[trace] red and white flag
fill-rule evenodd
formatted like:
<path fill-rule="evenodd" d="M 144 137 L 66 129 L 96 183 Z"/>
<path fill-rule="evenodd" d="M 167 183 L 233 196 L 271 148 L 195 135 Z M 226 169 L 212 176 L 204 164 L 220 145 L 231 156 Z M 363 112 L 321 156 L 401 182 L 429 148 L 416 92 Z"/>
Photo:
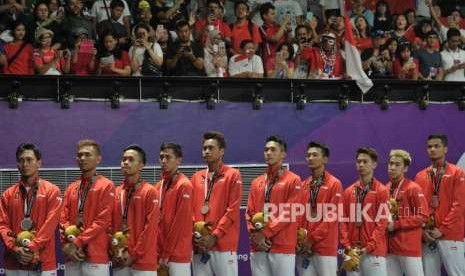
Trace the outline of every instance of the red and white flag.
<path fill-rule="evenodd" d="M 344 44 L 345 48 L 345 59 L 346 71 L 347 75 L 351 77 L 352 80 L 355 80 L 358 86 L 363 93 L 365 93 L 370 90 L 373 85 L 372 81 L 366 74 L 363 69 L 360 54 L 358 50 L 355 45 L 356 45 L 350 21 L 346 12 L 344 16 L 345 20 L 345 40 Z"/>

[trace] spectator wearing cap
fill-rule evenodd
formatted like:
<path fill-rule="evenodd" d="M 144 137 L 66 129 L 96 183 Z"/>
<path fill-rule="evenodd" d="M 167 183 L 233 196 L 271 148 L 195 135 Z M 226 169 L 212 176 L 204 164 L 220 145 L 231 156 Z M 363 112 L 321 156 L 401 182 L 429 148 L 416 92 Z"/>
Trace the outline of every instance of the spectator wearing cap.
<path fill-rule="evenodd" d="M 152 26 L 156 26 L 161 24 L 165 26 L 170 31 L 176 29 L 176 22 L 183 20 L 183 21 L 187 21 L 188 19 L 187 3 L 186 5 L 187 0 L 173 0 L 173 6 L 167 6 L 167 0 L 155 0 L 151 6 L 151 11 L 153 16 L 152 21 Z"/>
<path fill-rule="evenodd" d="M 260 8 L 260 14 L 263 21 L 263 25 L 259 28 L 262 40 L 262 57 L 265 64 L 266 64 L 271 60 L 275 58 L 276 49 L 280 45 L 285 42 L 287 34 L 291 31 L 289 21 L 290 17 L 285 17 L 289 20 L 285 20 L 281 25 L 277 23 L 276 18 L 276 11 L 274 5 L 271 3 L 263 3 Z"/>
<path fill-rule="evenodd" d="M 352 9 L 348 14 L 352 21 L 358 16 L 363 16 L 366 20 L 369 26 L 373 28 L 374 20 L 374 16 L 373 12 L 365 7 L 365 0 L 351 0 L 352 8 Z"/>
<path fill-rule="evenodd" d="M 110 30 L 117 36 L 119 41 L 120 45 L 124 45 L 128 43 L 129 37 L 129 33 L 126 28 L 121 22 L 120 20 L 123 16 L 125 6 L 123 0 L 112 0 L 110 4 L 110 18 L 103 20 L 98 23 L 96 28 L 99 38 L 102 38 L 104 33 Z"/>
<path fill-rule="evenodd" d="M 244 40 L 252 40 L 255 46 L 256 52 L 259 48 L 259 45 L 262 41 L 258 26 L 251 22 L 248 18 L 250 10 L 247 1 L 240 0 L 235 2 L 234 9 L 235 9 L 236 21 L 231 28 L 232 32 L 231 40 L 232 46 L 229 52 L 234 55 L 241 52 L 241 42 Z"/>
<path fill-rule="evenodd" d="M 418 50 L 414 52 L 414 57 L 418 59 L 420 64 L 420 72 L 419 79 L 426 80 L 443 80 L 443 69 L 441 66 L 441 55 L 436 47 L 438 43 L 438 37 L 437 33 L 431 30 L 426 35 L 425 39 L 426 43 L 425 47 Z"/>
<path fill-rule="evenodd" d="M 391 61 L 390 56 L 388 51 L 383 51 L 382 47 L 385 41 L 385 35 L 382 30 L 378 30 L 373 32 L 371 37 L 372 41 L 372 48 L 364 50 L 361 54 L 362 66 L 368 77 L 373 78 L 386 78 L 390 76 L 390 65 Z"/>
<path fill-rule="evenodd" d="M 90 12 L 90 16 L 92 19 L 95 29 L 99 23 L 105 20 L 111 19 L 111 2 L 114 0 L 96 0 L 93 4 Z M 130 22 L 131 14 L 127 2 L 124 0 L 120 0 L 123 4 L 123 9 L 122 14 L 117 20 L 120 24 L 124 26 L 128 35 L 130 32 Z M 112 31 L 115 32 L 115 30 Z"/>
<path fill-rule="evenodd" d="M 231 29 L 229 25 L 223 21 L 222 17 L 223 13 L 223 6 L 219 0 L 208 0 L 205 12 L 205 17 L 197 21 L 194 26 L 194 37 L 204 45 L 206 44 L 209 31 L 214 29 L 218 31 L 225 41 L 229 44 L 231 43 Z"/>
<path fill-rule="evenodd" d="M 97 50 L 95 46 L 95 40 L 89 39 L 89 35 L 87 29 L 83 28 L 78 28 L 73 31 L 74 41 L 74 46 L 71 50 L 71 64 L 70 73 L 74 75 L 89 75 L 95 73 L 96 65 L 96 60 Z"/>
<path fill-rule="evenodd" d="M 403 42 L 405 43 L 400 43 L 397 49 L 397 58 L 393 65 L 393 73 L 398 79 L 405 80 L 418 80 L 419 76 L 419 63 L 418 59 L 414 58 L 412 55 L 412 51 L 411 44 L 407 42 Z"/>
<path fill-rule="evenodd" d="M 314 61 L 312 64 L 311 70 L 310 77 L 314 79 L 340 79 L 344 77 L 344 61 L 340 51 L 336 45 L 336 37 L 334 33 L 327 32 L 321 35 L 321 43 L 320 47 L 314 48 Z"/>
<path fill-rule="evenodd" d="M 357 49 L 361 52 L 366 49 L 370 48 L 372 46 L 371 33 L 371 27 L 369 26 L 367 21 L 364 16 L 356 16 L 354 20 L 354 33 L 355 41 Z"/>
<path fill-rule="evenodd" d="M 6 44 L 0 54 L 3 58 L 3 74 L 22 75 L 34 75 L 33 64 L 33 48 L 31 44 L 26 40 L 27 30 L 25 24 L 21 21 L 16 21 L 12 27 L 13 37 L 15 39 L 11 42 Z"/>
<path fill-rule="evenodd" d="M 465 81 L 465 51 L 459 48 L 460 40 L 460 31 L 454 28 L 450 28 L 447 32 L 447 45 L 441 53 L 441 57 L 442 67 L 444 70 L 444 81 Z"/>
<path fill-rule="evenodd" d="M 241 53 L 232 56 L 229 62 L 229 73 L 231 77 L 236 78 L 261 78 L 264 76 L 264 72 L 263 65 L 261 57 L 255 54 L 255 46 L 252 40 L 246 39 L 241 42 Z"/>
<path fill-rule="evenodd" d="M 82 9 L 82 4 L 81 0 L 68 0 L 67 5 L 67 12 L 62 26 L 64 34 L 65 34 L 68 45 L 74 45 L 75 34 L 74 36 L 73 32 L 77 29 L 82 28 L 86 29 L 90 39 L 95 39 L 95 34 L 93 25 L 91 20 L 87 19 L 83 14 Z"/>
<path fill-rule="evenodd" d="M 69 72 L 70 68 L 71 58 L 71 53 L 67 50 L 62 51 L 53 49 L 52 47 L 53 31 L 43 28 L 36 31 L 36 43 L 40 46 L 36 49 L 35 49 L 33 54 L 34 66 L 36 72 L 41 75 L 61 75 Z"/>

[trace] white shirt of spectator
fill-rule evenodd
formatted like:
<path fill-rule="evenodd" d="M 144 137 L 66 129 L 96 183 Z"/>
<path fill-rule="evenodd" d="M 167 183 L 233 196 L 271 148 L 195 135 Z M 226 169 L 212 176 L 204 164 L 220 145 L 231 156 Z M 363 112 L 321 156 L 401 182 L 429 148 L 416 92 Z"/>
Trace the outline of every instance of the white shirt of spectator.
<path fill-rule="evenodd" d="M 92 7 L 90 14 L 90 16 L 96 18 L 97 22 L 98 23 L 104 20 L 108 19 L 107 13 L 105 10 L 105 6 L 103 0 L 99 0 L 95 1 Z M 121 1 L 124 3 L 124 7 L 123 14 L 118 20 L 119 23 L 124 24 L 123 21 L 123 17 L 131 16 L 127 2 L 124 0 Z M 111 0 L 105 0 L 108 8 L 108 14 L 111 14 L 110 8 Z"/>
<path fill-rule="evenodd" d="M 443 25 L 441 25 L 440 30 L 440 38 L 442 42 L 445 42 L 447 39 L 447 33 L 449 29 L 449 28 Z M 465 30 L 463 29 L 459 29 L 461 36 L 465 36 Z"/>
<path fill-rule="evenodd" d="M 139 64 L 139 69 L 135 72 L 133 72 L 132 76 L 140 76 L 142 75 L 140 71 L 143 62 L 146 49 L 143 47 L 136 47 L 134 52 L 133 50 L 135 46 L 131 46 L 129 50 L 129 54 L 130 60 L 136 59 L 138 64 Z M 154 42 L 153 45 L 152 50 L 154 51 L 155 55 L 161 58 L 163 57 L 163 53 L 161 47 L 158 43 Z"/>
<path fill-rule="evenodd" d="M 273 3 L 276 9 L 277 21 L 280 25 L 283 21 L 284 18 L 288 13 L 291 19 L 291 35 L 294 36 L 294 31 L 297 25 L 296 17 L 298 16 L 302 16 L 303 14 L 302 8 L 301 8 L 299 3 L 297 1 L 293 0 L 278 0 Z"/>
<path fill-rule="evenodd" d="M 340 0 L 320 0 L 320 5 L 322 5 L 323 6 L 325 10 L 332 9 L 340 9 Z"/>
<path fill-rule="evenodd" d="M 445 70 L 451 68 L 453 65 L 461 63 L 465 63 L 465 51 L 460 49 L 455 50 L 457 51 L 445 50 L 444 49 L 441 53 L 442 66 Z M 463 68 L 452 73 L 446 75 L 444 80 L 447 81 L 465 81 L 465 71 Z"/>
<path fill-rule="evenodd" d="M 237 61 L 235 60 L 239 57 L 243 55 L 241 54 L 237 54 L 239 55 L 235 55 L 230 59 L 229 64 L 229 75 L 232 76 L 245 72 L 261 73 L 262 74 L 264 73 L 263 64 L 261 58 L 257 55 L 251 56 L 253 57 L 249 59 L 247 58 L 241 59 Z"/>

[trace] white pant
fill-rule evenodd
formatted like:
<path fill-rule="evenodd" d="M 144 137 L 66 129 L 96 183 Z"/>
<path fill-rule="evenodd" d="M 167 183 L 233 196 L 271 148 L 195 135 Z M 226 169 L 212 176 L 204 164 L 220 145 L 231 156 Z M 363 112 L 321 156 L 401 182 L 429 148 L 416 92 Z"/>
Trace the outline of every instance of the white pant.
<path fill-rule="evenodd" d="M 182 263 L 168 262 L 169 274 L 171 276 L 191 276 L 191 268 L 190 263 Z"/>
<path fill-rule="evenodd" d="M 6 269 L 5 271 L 5 275 L 10 276 L 56 276 L 57 274 L 56 270 L 44 271 L 36 271 L 18 270 L 10 270 Z"/>
<path fill-rule="evenodd" d="M 250 255 L 250 260 L 251 266 L 252 276 L 295 276 L 295 261 L 296 257 L 295 254 L 282 254 L 278 253 L 256 252 L 252 252 Z"/>
<path fill-rule="evenodd" d="M 84 262 L 74 263 L 76 262 L 67 262 L 65 265 L 65 276 L 108 276 L 110 275 L 109 264 L 99 264 Z"/>
<path fill-rule="evenodd" d="M 441 271 L 441 261 L 444 266 L 449 276 L 465 276 L 464 246 L 464 242 L 459 241 L 437 240 L 437 248 L 433 251 L 425 244 L 423 244 L 423 265 L 425 276 L 435 276 L 440 275 Z"/>
<path fill-rule="evenodd" d="M 310 264 L 306 270 L 302 265 L 304 259 L 302 255 L 297 255 L 296 260 L 297 271 L 299 276 L 332 276 L 337 275 L 337 256 L 326 256 L 314 255 L 309 258 Z"/>
<path fill-rule="evenodd" d="M 192 265 L 193 265 L 193 271 L 194 276 L 238 276 L 238 270 L 237 253 L 230 251 L 225 252 L 217 251 L 209 251 L 210 259 L 205 264 L 201 262 L 201 254 L 194 254 Z"/>
<path fill-rule="evenodd" d="M 346 276 L 387 276 L 386 259 L 385 257 L 371 255 L 369 254 L 365 254 L 363 255 L 362 256 L 360 266 L 360 270 L 358 271 L 351 272 L 347 272 Z"/>
<path fill-rule="evenodd" d="M 387 258 L 387 271 L 390 276 L 403 276 L 405 273 L 405 276 L 423 276 L 424 274 L 423 270 L 422 257 L 410 257 L 402 256 L 391 254 L 389 254 Z"/>
<path fill-rule="evenodd" d="M 125 267 L 123 268 L 113 269 L 113 276 L 157 276 L 157 272 L 155 271 L 144 271 L 132 269 L 132 268 Z"/>

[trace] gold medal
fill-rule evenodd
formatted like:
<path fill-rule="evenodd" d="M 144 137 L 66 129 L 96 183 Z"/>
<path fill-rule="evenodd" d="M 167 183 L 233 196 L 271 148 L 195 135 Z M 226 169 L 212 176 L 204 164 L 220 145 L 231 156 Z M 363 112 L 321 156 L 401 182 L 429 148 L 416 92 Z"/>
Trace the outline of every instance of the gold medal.
<path fill-rule="evenodd" d="M 21 222 L 21 229 L 25 231 L 29 231 L 31 230 L 33 226 L 33 222 L 32 221 L 29 217 L 25 217 Z"/>
<path fill-rule="evenodd" d="M 200 210 L 202 215 L 204 215 L 208 214 L 209 210 L 209 208 L 208 203 L 206 203 L 202 206 L 201 210 Z"/>

